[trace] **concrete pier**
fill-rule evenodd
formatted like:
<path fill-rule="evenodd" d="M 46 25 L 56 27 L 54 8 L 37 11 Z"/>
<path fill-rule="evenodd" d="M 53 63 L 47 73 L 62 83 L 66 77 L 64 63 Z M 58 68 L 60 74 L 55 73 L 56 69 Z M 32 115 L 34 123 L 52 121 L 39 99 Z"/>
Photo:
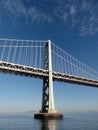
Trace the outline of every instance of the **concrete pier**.
<path fill-rule="evenodd" d="M 59 113 L 36 113 L 38 114 L 34 114 L 34 118 L 37 119 L 63 119 L 63 114 Z"/>

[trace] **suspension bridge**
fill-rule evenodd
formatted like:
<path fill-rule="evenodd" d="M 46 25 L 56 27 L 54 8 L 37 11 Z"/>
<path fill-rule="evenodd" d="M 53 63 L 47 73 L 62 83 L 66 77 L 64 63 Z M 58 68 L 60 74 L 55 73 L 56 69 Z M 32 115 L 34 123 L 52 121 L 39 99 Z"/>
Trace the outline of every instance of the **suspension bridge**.
<path fill-rule="evenodd" d="M 94 87 L 98 87 L 98 72 L 86 65 L 63 50 L 49 40 L 44 41 L 36 40 L 24 40 L 12 39 L 8 39 L 0 38 L 0 72 L 12 74 L 37 78 L 41 78 L 43 81 L 42 101 L 42 104 L 40 112 L 33 117 L 38 118 L 56 117 L 55 118 L 63 117 L 63 115 L 57 112 L 55 108 L 54 98 L 53 87 L 53 81 L 66 82 Z"/>

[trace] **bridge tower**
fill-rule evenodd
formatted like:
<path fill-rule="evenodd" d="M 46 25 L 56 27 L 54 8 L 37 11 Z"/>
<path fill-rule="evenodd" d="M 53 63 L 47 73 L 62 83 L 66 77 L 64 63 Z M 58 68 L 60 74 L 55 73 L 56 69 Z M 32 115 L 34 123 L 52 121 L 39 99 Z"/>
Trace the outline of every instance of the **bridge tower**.
<path fill-rule="evenodd" d="M 52 69 L 52 55 L 51 46 L 51 42 L 49 39 L 45 46 L 44 61 L 44 69 L 48 70 L 48 77 L 46 77 L 43 79 L 43 83 L 42 96 L 42 104 L 41 109 L 38 114 L 36 114 L 35 113 L 34 118 L 42 119 L 43 118 L 54 118 L 52 119 L 56 118 L 54 119 L 59 118 L 63 118 L 63 115 L 59 113 L 58 114 L 55 108 L 54 99 L 53 84 Z"/>

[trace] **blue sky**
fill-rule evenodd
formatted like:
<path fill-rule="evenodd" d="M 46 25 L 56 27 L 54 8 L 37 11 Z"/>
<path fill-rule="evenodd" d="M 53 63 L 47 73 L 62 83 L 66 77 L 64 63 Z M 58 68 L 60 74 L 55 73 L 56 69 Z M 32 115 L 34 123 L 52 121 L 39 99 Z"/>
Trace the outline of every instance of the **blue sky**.
<path fill-rule="evenodd" d="M 0 37 L 3 38 L 27 39 L 38 40 L 46 40 L 50 39 L 51 40 L 58 45 L 58 46 L 83 62 L 87 65 L 93 68 L 98 72 L 98 13 L 98 1 L 96 0 L 56 0 L 16 0 L 0 0 Z M 0 112 L 14 112 L 34 110 L 39 110 L 41 106 L 42 82 L 41 80 L 37 79 L 18 76 L 11 75 L 7 74 L 0 74 Z M 65 112 L 98 112 L 98 89 L 90 87 L 75 85 L 64 83 L 55 82 L 54 85 L 55 103 L 57 110 Z"/>

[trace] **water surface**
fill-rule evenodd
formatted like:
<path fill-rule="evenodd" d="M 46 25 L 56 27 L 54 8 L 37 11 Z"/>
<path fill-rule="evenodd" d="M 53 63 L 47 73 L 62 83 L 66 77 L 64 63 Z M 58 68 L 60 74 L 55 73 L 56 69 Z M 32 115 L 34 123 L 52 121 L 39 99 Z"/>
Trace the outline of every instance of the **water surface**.
<path fill-rule="evenodd" d="M 33 118 L 33 114 L 31 113 L 23 113 L 21 114 L 0 114 L 0 130 L 98 130 L 98 114 L 64 114 L 64 119 L 58 120 L 41 120 L 35 119 Z"/>

